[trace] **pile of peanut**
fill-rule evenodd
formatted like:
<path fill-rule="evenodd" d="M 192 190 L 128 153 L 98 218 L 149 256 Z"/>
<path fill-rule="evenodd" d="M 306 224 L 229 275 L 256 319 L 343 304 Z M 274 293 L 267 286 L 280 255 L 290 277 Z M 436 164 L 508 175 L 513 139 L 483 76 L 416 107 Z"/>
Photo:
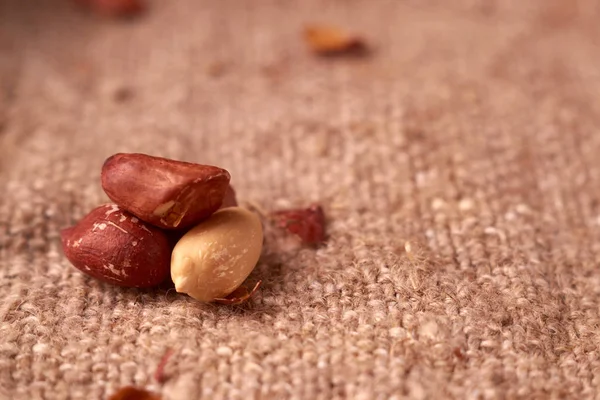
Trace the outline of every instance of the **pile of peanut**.
<path fill-rule="evenodd" d="M 102 168 L 101 178 L 104 191 L 114 203 L 103 205 L 93 210 L 72 227 L 62 230 L 61 235 L 64 253 L 71 263 L 82 272 L 105 282 L 121 286 L 143 288 L 156 286 L 171 278 L 177 291 L 204 302 L 220 301 L 225 302 L 241 285 L 258 263 L 263 243 L 263 231 L 261 221 L 257 215 L 237 205 L 234 192 L 229 184 L 230 174 L 225 170 L 214 166 L 195 164 L 140 154 L 121 154 L 107 158 Z"/>

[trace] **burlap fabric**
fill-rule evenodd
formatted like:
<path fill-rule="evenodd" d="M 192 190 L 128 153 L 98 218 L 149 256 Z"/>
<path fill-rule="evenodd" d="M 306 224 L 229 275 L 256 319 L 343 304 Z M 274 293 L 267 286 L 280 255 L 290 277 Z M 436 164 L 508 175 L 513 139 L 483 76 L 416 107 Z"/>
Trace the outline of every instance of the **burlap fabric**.
<path fill-rule="evenodd" d="M 167 399 L 594 399 L 600 385 L 600 160 L 600 6 L 594 1 L 266 1 L 154 1 L 148 14 L 134 22 L 112 22 L 79 14 L 65 1 L 4 0 L 0 2 L 0 397 L 7 399 L 104 399 L 122 385 L 136 384 L 159 392 Z M 329 242 L 317 250 L 291 248 L 270 230 L 263 258 L 252 277 L 265 283 L 251 303 L 240 307 L 207 306 L 172 291 L 120 289 L 87 278 L 70 266 L 60 249 L 59 231 L 107 199 L 98 182 L 102 161 L 114 152 L 140 152 L 221 166 L 230 170 L 241 201 L 266 210 L 321 202 L 328 216 Z M 331 22 L 362 32 L 376 48 L 371 58 L 319 60 L 306 50 L 299 33 L 306 22 Z M 167 348 L 175 350 L 165 367 L 165 384 L 156 383 L 152 375 Z"/>

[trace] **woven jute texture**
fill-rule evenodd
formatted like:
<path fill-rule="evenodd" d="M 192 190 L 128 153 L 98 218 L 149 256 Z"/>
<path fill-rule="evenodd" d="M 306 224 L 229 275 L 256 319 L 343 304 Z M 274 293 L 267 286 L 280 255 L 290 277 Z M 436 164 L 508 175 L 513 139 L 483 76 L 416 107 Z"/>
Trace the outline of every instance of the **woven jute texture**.
<path fill-rule="evenodd" d="M 135 385 L 156 391 L 167 399 L 597 399 L 600 383 L 600 7 L 596 1 L 439 0 L 151 1 L 148 13 L 132 21 L 113 21 L 86 15 L 62 0 L 1 0 L 0 13 L 0 399 L 104 399 L 123 385 Z M 319 249 L 297 248 L 269 229 L 263 255 L 250 281 L 263 280 L 263 287 L 248 304 L 232 307 L 201 304 L 174 291 L 121 289 L 88 278 L 71 266 L 62 253 L 58 232 L 107 200 L 98 180 L 103 159 L 116 152 L 140 152 L 228 168 L 241 203 L 264 211 L 322 203 L 328 218 L 328 243 Z M 304 25 L 315 21 L 340 25 L 362 34 L 375 50 L 366 58 L 319 59 L 309 52 L 300 36 Z M 152 377 L 162 357 L 170 349 L 174 352 L 165 365 L 162 384 Z"/>

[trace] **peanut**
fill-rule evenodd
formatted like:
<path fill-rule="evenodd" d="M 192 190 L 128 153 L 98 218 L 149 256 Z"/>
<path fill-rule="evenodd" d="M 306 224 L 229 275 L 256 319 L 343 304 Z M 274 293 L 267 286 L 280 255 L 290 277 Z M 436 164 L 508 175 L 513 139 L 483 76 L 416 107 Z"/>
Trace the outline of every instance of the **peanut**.
<path fill-rule="evenodd" d="M 114 155 L 106 160 L 102 169 L 102 187 L 110 199 L 124 209 L 146 222 L 164 229 L 184 229 L 192 226 L 207 218 L 220 207 L 225 197 L 230 177 L 227 171 L 218 167 L 184 162 L 141 154 L 127 154 L 121 153 Z"/>
<path fill-rule="evenodd" d="M 171 264 L 171 277 L 175 285 L 177 292 L 185 293 L 198 300 L 205 302 L 210 302 L 225 297 L 236 290 L 244 281 L 254 268 L 258 261 L 261 253 L 263 240 L 263 232 L 260 219 L 253 213 L 240 207 L 229 207 L 218 211 L 205 221 L 190 230 L 178 241 L 172 253 Z"/>
<path fill-rule="evenodd" d="M 61 231 L 63 250 L 66 256 L 76 268 L 89 275 L 103 281 L 120 286 L 133 287 L 151 287 L 159 284 L 168 277 L 171 248 L 166 233 L 157 228 L 147 224 L 113 204 L 107 204 L 93 210 L 74 226 Z"/>

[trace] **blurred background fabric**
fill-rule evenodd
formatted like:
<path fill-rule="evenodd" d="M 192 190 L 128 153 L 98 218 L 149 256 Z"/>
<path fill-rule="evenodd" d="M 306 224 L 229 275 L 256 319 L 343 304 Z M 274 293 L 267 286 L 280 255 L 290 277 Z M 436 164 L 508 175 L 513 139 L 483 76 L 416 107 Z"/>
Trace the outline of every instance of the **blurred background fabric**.
<path fill-rule="evenodd" d="M 104 399 L 123 385 L 137 385 L 162 394 L 165 399 L 584 399 L 597 397 L 600 385 L 600 5 L 595 1 L 438 0 L 150 1 L 145 15 L 125 21 L 94 17 L 61 0 L 0 0 L 0 399 Z M 329 241 L 319 249 L 290 249 L 272 232 L 267 235 L 263 257 L 252 276 L 264 285 L 248 304 L 237 307 L 206 305 L 172 291 L 123 289 L 100 283 L 76 271 L 62 254 L 58 232 L 106 200 L 98 178 L 103 160 L 115 152 L 140 152 L 228 168 L 240 201 L 267 210 L 321 203 L 327 213 Z M 301 31 L 307 23 L 337 24 L 359 34 L 375 49 L 369 57 L 319 59 L 304 44 Z M 152 376 L 168 348 L 175 352 L 165 365 L 165 383 L 158 383 Z"/>

